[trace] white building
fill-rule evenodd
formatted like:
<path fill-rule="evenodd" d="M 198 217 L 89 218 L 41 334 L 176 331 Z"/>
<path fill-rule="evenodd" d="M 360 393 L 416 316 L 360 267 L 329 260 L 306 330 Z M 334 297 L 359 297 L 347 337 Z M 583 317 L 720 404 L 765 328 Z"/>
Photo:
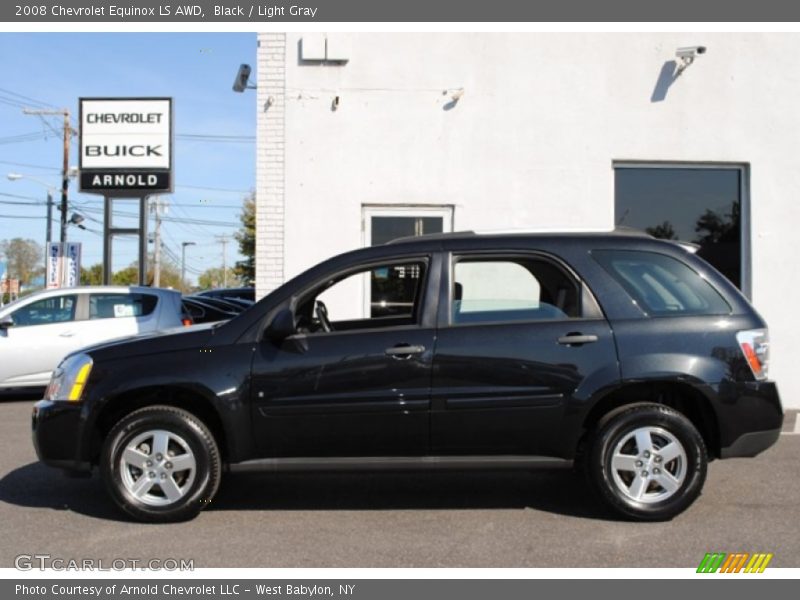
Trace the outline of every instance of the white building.
<path fill-rule="evenodd" d="M 684 33 L 672 34 L 523 34 L 263 33 L 258 36 L 258 74 L 257 291 L 260 296 L 321 259 L 356 247 L 421 232 L 479 229 L 611 229 L 615 224 L 670 229 L 683 239 L 703 241 L 705 256 L 738 283 L 769 323 L 772 343 L 771 374 L 779 382 L 785 407 L 800 408 L 800 380 L 794 380 L 792 364 L 800 363 L 800 346 L 794 340 L 800 327 L 793 295 L 800 292 L 797 238 L 800 219 L 800 69 L 800 36 L 793 34 Z M 681 65 L 675 49 L 694 45 L 708 48 L 676 77 Z"/>

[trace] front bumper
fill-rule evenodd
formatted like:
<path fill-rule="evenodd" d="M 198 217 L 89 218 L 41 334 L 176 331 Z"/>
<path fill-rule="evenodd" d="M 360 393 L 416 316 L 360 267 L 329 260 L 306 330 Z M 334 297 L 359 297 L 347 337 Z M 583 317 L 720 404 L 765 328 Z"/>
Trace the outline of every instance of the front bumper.
<path fill-rule="evenodd" d="M 778 440 L 783 425 L 783 411 L 776 383 L 770 381 L 728 384 L 720 386 L 716 409 L 716 413 L 719 421 L 720 443 L 720 458 L 743 457 L 753 457 L 775 444 Z"/>
<path fill-rule="evenodd" d="M 91 462 L 82 456 L 81 446 L 82 434 L 85 422 L 82 416 L 82 405 L 78 403 L 60 401 L 56 402 L 41 400 L 34 405 L 32 417 L 32 432 L 33 442 L 38 458 L 47 465 L 72 471 L 91 472 Z"/>
<path fill-rule="evenodd" d="M 746 433 L 740 436 L 734 443 L 727 447 L 721 449 L 720 454 L 721 458 L 743 457 L 753 457 L 769 448 L 777 442 L 781 432 L 780 427 L 779 429 Z"/>

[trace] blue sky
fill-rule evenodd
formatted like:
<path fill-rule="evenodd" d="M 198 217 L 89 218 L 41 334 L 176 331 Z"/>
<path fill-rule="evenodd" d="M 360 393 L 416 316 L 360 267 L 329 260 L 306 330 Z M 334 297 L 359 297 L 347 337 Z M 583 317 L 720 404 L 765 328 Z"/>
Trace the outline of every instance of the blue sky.
<path fill-rule="evenodd" d="M 175 192 L 164 197 L 170 205 L 162 229 L 166 253 L 180 256 L 181 242 L 188 241 L 198 244 L 187 248 L 187 274 L 193 282 L 199 272 L 222 263 L 222 248 L 214 236 L 232 235 L 238 227 L 242 199 L 255 185 L 255 151 L 256 109 L 254 92 L 234 93 L 230 88 L 240 63 L 255 64 L 256 38 L 254 33 L 111 33 L 0 33 L 0 62 L 3 66 L 0 81 L 0 240 L 15 237 L 31 238 L 43 245 L 45 240 L 46 187 L 28 179 L 9 181 L 7 173 L 20 173 L 59 188 L 62 156 L 62 140 L 48 125 L 58 129 L 60 117 L 42 118 L 23 114 L 23 106 L 41 108 L 50 105 L 71 109 L 76 128 L 79 96 L 170 96 L 174 98 L 175 164 Z M 77 180 L 70 181 L 70 210 L 86 216 L 85 226 L 102 232 L 102 197 L 77 193 Z M 67 239 L 82 242 L 84 267 L 102 261 L 102 235 L 70 226 Z M 122 239 L 114 243 L 114 271 L 129 265 L 136 257 L 136 242 Z M 240 141 L 199 141 L 180 137 L 193 134 L 247 137 Z M 240 257 L 235 241 L 226 246 L 229 266 Z M 78 139 L 73 137 L 70 164 L 77 165 Z M 58 240 L 58 212 L 54 210 L 53 237 Z M 215 225 L 187 223 L 187 219 L 210 221 Z M 132 212 L 133 206 L 116 206 L 115 211 Z"/>

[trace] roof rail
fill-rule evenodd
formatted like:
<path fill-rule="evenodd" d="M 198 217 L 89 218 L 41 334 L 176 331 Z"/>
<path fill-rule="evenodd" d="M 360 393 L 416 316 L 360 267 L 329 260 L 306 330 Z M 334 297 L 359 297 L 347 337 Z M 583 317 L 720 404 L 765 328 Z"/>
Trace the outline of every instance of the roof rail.
<path fill-rule="evenodd" d="M 406 236 L 390 240 L 384 244 L 389 245 L 397 243 L 410 242 L 408 241 L 447 239 L 466 237 L 471 237 L 476 235 L 476 231 L 466 230 L 464 231 L 425 234 L 417 236 Z"/>
<path fill-rule="evenodd" d="M 386 245 L 413 241 L 462 238 L 478 236 L 505 235 L 547 234 L 558 235 L 581 234 L 599 234 L 620 235 L 636 237 L 647 237 L 652 238 L 653 236 L 642 230 L 624 226 L 620 226 L 612 230 L 592 229 L 560 230 L 551 228 L 533 229 L 480 230 L 466 230 L 451 232 L 426 234 L 418 236 L 406 236 L 389 240 Z"/>

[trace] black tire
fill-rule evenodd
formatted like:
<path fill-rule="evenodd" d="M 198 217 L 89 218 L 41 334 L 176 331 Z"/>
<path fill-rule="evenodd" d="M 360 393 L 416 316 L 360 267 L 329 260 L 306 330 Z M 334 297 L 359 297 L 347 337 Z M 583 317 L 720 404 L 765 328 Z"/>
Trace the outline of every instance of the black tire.
<path fill-rule="evenodd" d="M 619 408 L 601 419 L 588 441 L 582 463 L 590 484 L 606 504 L 619 514 L 631 519 L 646 521 L 669 520 L 689 507 L 701 493 L 707 471 L 707 451 L 702 437 L 690 420 L 677 411 L 662 405 L 651 403 L 640 403 Z M 613 453 L 619 444 L 625 444 L 619 449 L 624 459 L 637 466 L 631 471 L 612 468 Z M 679 442 L 683 455 L 666 463 L 663 459 L 670 456 L 666 445 L 673 440 Z M 637 431 L 653 442 L 647 458 L 639 449 L 635 436 Z M 669 479 L 671 490 L 661 485 L 668 475 L 683 475 Z M 665 449 L 665 456 L 658 455 L 659 449 Z M 644 493 L 637 496 L 639 489 Z"/>
<path fill-rule="evenodd" d="M 137 520 L 148 522 L 177 522 L 193 518 L 213 500 L 219 486 L 222 468 L 219 450 L 213 435 L 204 423 L 191 413 L 175 407 L 158 405 L 139 409 L 126 416 L 110 431 L 103 444 L 100 466 L 101 475 L 110 495 L 119 507 Z M 144 439 L 135 449 L 149 459 L 138 477 L 139 469 L 123 463 L 123 453 L 138 439 Z M 162 443 L 164 439 L 169 452 L 156 454 L 156 438 L 150 434 L 157 434 Z M 140 478 L 152 477 L 149 482 L 142 478 L 144 493 L 133 494 Z M 194 458 L 194 468 L 178 471 L 181 464 L 190 464 Z M 175 499 L 170 499 L 165 491 L 168 486 Z"/>

